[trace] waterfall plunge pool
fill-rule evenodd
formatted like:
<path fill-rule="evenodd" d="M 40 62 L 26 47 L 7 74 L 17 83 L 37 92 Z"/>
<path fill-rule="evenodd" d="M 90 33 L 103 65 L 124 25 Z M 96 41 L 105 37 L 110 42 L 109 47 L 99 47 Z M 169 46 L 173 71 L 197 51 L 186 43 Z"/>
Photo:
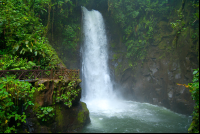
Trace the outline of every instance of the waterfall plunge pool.
<path fill-rule="evenodd" d="M 91 123 L 84 127 L 80 132 L 81 133 L 187 133 L 190 125 L 192 121 L 192 116 L 188 116 L 176 113 L 169 110 L 163 107 L 158 106 L 146 103 L 142 103 L 131 101 L 122 101 L 116 107 L 112 105 L 112 107 L 108 109 L 109 103 L 105 101 L 93 101 L 93 103 L 91 102 L 86 102 L 88 108 L 90 112 L 90 115 Z M 96 106 L 92 104 L 97 103 Z M 98 105 L 102 102 L 104 102 L 100 105 Z"/>

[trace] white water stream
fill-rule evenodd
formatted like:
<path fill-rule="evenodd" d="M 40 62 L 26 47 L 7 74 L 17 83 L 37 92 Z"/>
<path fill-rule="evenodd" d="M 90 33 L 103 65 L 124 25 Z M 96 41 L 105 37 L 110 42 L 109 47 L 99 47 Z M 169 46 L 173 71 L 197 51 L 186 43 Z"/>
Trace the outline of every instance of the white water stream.
<path fill-rule="evenodd" d="M 103 17 L 102 17 L 101 13 L 95 10 L 89 11 L 84 7 L 82 7 L 83 17 L 83 37 L 84 41 L 81 49 L 82 59 L 82 81 L 81 85 L 82 89 L 82 96 L 81 101 L 85 102 L 89 110 L 90 114 L 91 123 L 80 132 L 146 132 L 186 132 L 191 122 L 191 118 L 183 115 L 177 114 L 165 108 L 145 103 L 139 103 L 137 102 L 120 100 L 113 91 L 113 86 L 110 78 L 108 64 L 108 47 L 106 34 Z"/>
<path fill-rule="evenodd" d="M 84 100 L 88 102 L 93 102 L 98 103 L 100 100 L 101 102 L 100 104 L 102 104 L 102 101 L 106 104 L 110 102 L 108 101 L 114 99 L 113 87 L 110 78 L 108 66 L 108 59 L 107 40 L 106 33 L 103 18 L 100 12 L 94 10 L 90 11 L 89 11 L 84 7 L 82 7 L 83 15 L 83 25 L 84 37 L 84 41 L 82 49 L 82 77 L 83 83 L 82 81 L 82 86 L 85 91 L 84 91 L 82 96 L 83 96 L 82 100 Z M 95 106 L 100 107 L 106 107 L 106 105 L 97 105 Z"/>

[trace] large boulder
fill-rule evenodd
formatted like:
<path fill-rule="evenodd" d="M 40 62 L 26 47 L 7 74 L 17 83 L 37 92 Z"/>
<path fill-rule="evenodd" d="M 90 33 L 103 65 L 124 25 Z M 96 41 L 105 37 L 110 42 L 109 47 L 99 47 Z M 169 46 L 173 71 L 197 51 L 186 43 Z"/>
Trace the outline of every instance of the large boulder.
<path fill-rule="evenodd" d="M 32 108 L 30 107 L 25 111 L 27 116 L 26 122 L 23 126 L 23 130 L 31 132 L 39 133 L 56 132 L 54 133 L 63 132 L 72 132 L 76 131 L 80 129 L 85 125 L 90 122 L 89 114 L 89 110 L 88 110 L 86 105 L 84 102 L 80 102 L 81 94 L 80 79 L 78 79 L 73 85 L 72 89 L 77 91 L 77 95 L 71 95 L 69 99 L 72 100 L 72 105 L 69 109 L 69 106 L 64 104 L 63 100 L 57 101 L 56 98 L 60 97 L 61 93 L 68 93 L 69 89 L 68 84 L 71 81 L 67 80 L 40 80 L 33 85 L 38 88 L 40 84 L 44 84 L 44 89 L 38 90 L 35 91 L 33 98 L 34 105 Z M 48 111 L 48 114 L 45 113 L 41 111 L 42 106 L 43 108 L 46 107 L 53 109 L 52 111 Z M 44 116 L 39 119 L 37 118 L 37 114 Z M 48 116 L 51 114 L 55 114 L 54 115 L 53 117 Z M 47 118 L 50 118 L 46 121 L 42 121 Z"/>
<path fill-rule="evenodd" d="M 32 133 L 57 133 L 62 132 L 60 133 L 72 132 L 76 132 L 82 128 L 88 123 L 90 122 L 89 114 L 89 110 L 87 108 L 86 104 L 83 102 L 79 102 L 78 104 L 69 108 L 63 104 L 57 104 L 55 107 L 55 115 L 54 119 L 46 122 L 43 122 L 39 120 L 35 117 L 28 117 L 26 120 L 26 124 L 24 124 L 24 129 Z"/>

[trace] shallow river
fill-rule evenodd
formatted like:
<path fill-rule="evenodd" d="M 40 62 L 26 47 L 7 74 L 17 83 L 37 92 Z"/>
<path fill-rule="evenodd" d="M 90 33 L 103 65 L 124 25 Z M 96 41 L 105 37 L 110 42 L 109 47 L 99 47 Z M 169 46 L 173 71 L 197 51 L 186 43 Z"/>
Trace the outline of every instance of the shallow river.
<path fill-rule="evenodd" d="M 187 130 L 190 124 L 191 124 L 192 118 L 191 116 L 187 116 L 175 113 L 163 107 L 161 107 L 146 103 L 142 103 L 130 101 L 122 101 L 117 103 L 119 104 L 113 107 L 109 108 L 109 102 L 103 101 L 105 102 L 99 101 L 99 104 L 94 105 L 90 102 L 86 102 L 88 108 L 90 112 L 90 115 L 91 123 L 81 130 L 82 133 L 98 133 L 96 132 L 103 133 L 136 133 L 140 132 L 141 133 L 187 133 Z M 95 108 L 93 107 L 91 106 L 95 106 Z"/>

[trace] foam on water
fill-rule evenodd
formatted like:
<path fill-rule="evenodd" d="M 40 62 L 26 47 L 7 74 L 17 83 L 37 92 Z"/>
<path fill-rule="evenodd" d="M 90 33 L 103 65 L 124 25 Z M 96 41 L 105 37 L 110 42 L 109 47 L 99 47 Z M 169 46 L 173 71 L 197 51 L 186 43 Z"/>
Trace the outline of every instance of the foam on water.
<path fill-rule="evenodd" d="M 114 132 L 146 132 L 163 132 L 187 132 L 187 130 L 192 120 L 192 117 L 190 117 L 183 115 L 175 113 L 163 107 L 161 107 L 146 103 L 141 103 L 132 101 L 126 102 L 128 101 L 124 101 L 120 102 L 127 107 L 122 107 L 120 108 L 116 106 L 116 107 L 109 108 L 98 106 L 101 108 L 97 109 L 93 109 L 90 111 L 90 115 L 91 123 L 82 130 L 81 132 L 109 132 L 107 133 Z M 106 100 L 105 103 L 107 103 Z M 90 105 L 89 108 L 90 110 Z"/>

